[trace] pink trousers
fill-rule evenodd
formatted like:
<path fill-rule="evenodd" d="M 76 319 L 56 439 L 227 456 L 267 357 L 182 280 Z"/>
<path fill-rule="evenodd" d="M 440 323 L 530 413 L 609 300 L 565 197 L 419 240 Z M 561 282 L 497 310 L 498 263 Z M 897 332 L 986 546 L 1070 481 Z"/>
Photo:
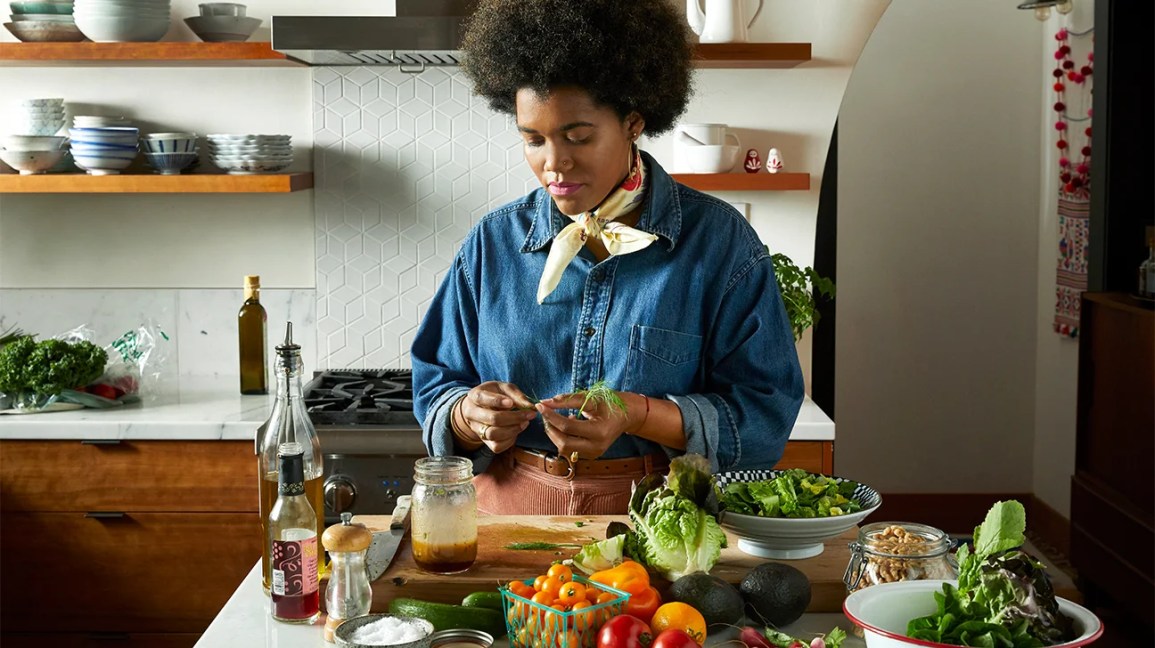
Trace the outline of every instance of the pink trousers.
<path fill-rule="evenodd" d="M 570 480 L 548 474 L 538 469 L 515 462 L 507 456 L 497 456 L 485 472 L 474 477 L 479 513 L 495 515 L 625 515 L 628 511 L 632 483 L 644 477 L 643 471 L 604 476 L 583 476 Z"/>

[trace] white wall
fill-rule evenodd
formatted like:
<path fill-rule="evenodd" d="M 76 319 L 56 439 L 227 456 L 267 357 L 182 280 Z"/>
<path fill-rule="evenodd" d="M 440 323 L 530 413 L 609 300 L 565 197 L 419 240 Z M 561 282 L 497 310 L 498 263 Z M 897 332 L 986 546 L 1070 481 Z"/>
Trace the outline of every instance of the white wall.
<path fill-rule="evenodd" d="M 1043 69 L 1039 54 L 1043 26 L 1030 15 L 1001 0 L 962 2 L 893 1 L 861 56 L 843 101 L 840 122 L 837 357 L 838 469 L 886 492 L 1028 492 L 1032 487 L 1036 403 L 1035 352 L 1039 329 L 1039 234 Z"/>
<path fill-rule="evenodd" d="M 1055 96 L 1048 83 L 1044 89 L 1040 106 L 1042 145 L 1039 231 L 1035 419 L 1033 492 L 1058 512 L 1069 518 L 1070 502 L 1070 479 L 1075 467 L 1075 449 L 1078 349 L 1078 340 L 1062 337 L 1053 331 L 1058 230 L 1057 206 L 1058 184 L 1058 149 L 1054 146 L 1056 114 L 1053 109 Z M 1076 2 L 1074 11 L 1065 18 L 1054 12 L 1044 26 L 1041 41 L 1044 79 L 1055 64 L 1053 54 L 1058 45 L 1052 37 L 1062 24 L 1080 33 L 1093 25 L 1093 2 Z M 1066 97 L 1069 115 L 1082 116 L 1091 106 L 1090 92 L 1078 90 L 1069 83 Z M 1073 61 L 1081 68 L 1092 45 L 1092 36 L 1070 37 Z M 1087 123 L 1070 122 L 1071 130 L 1081 133 Z M 1082 136 L 1075 136 L 1071 141 L 1082 142 Z"/>

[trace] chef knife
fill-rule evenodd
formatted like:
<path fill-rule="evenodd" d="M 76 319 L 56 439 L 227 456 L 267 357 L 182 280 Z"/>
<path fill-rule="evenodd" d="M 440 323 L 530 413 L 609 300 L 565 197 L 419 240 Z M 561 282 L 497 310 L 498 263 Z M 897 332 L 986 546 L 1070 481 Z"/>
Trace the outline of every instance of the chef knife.
<path fill-rule="evenodd" d="M 411 504 L 411 496 L 407 495 L 398 497 L 392 516 L 389 530 L 374 533 L 367 555 L 367 567 L 371 583 L 375 581 L 386 571 L 395 555 L 403 537 L 408 529 Z"/>

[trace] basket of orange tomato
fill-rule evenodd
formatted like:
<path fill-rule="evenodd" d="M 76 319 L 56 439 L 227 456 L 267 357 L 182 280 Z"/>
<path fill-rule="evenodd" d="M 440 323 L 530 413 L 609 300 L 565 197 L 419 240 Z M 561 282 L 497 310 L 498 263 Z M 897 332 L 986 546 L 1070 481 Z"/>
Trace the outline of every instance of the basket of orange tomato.
<path fill-rule="evenodd" d="M 643 566 L 633 561 L 627 561 L 610 569 L 594 573 L 588 578 L 574 575 L 570 567 L 560 563 L 551 565 L 547 572 L 532 579 L 512 581 L 502 589 L 506 625 L 511 648 L 595 648 L 599 630 L 609 619 L 622 614 L 632 614 L 648 622 L 660 604 L 660 595 L 650 584 L 648 574 Z"/>

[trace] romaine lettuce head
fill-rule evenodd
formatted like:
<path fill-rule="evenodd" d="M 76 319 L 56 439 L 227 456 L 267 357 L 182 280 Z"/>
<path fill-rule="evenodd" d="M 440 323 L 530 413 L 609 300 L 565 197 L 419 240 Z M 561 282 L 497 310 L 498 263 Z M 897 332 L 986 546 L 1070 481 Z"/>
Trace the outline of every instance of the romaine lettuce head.
<path fill-rule="evenodd" d="M 708 572 L 717 561 L 726 536 L 714 517 L 688 499 L 676 495 L 668 489 L 653 490 L 645 497 L 643 510 L 630 512 L 637 535 L 638 549 L 645 564 L 672 581 L 691 573 L 699 571 Z"/>
<path fill-rule="evenodd" d="M 627 539 L 627 534 L 623 534 L 598 542 L 584 545 L 580 551 L 573 557 L 573 566 L 586 574 L 590 574 L 614 567 L 621 562 L 625 556 L 625 550 Z"/>

